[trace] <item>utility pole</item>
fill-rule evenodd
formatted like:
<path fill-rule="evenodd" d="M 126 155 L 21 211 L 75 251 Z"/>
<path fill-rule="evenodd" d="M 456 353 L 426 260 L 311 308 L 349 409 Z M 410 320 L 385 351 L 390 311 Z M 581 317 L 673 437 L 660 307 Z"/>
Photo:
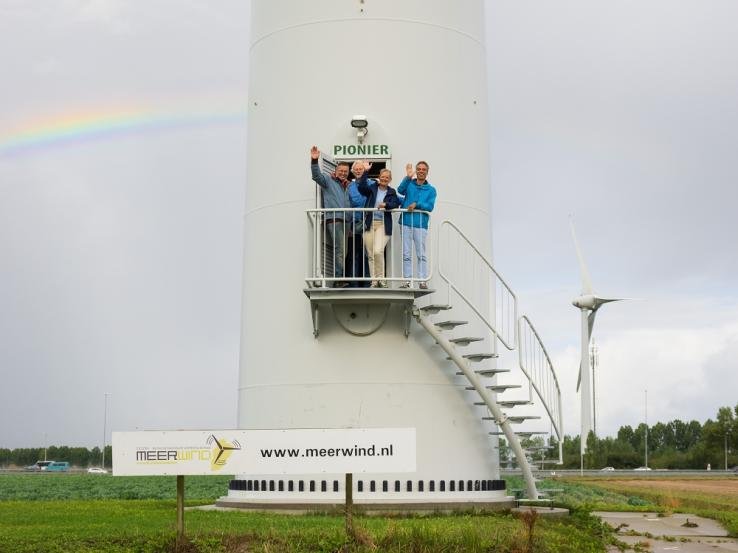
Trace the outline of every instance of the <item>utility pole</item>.
<path fill-rule="evenodd" d="M 103 421 L 104 419 L 103 432 L 103 436 L 102 459 L 102 468 L 105 469 L 105 451 L 106 445 L 107 423 L 107 409 L 108 399 L 109 393 L 104 393 L 104 414 Z"/>
<path fill-rule="evenodd" d="M 728 433 L 726 432 L 724 436 L 724 451 L 725 459 L 724 457 L 725 462 L 725 466 L 724 467 L 726 472 L 728 469 Z"/>
<path fill-rule="evenodd" d="M 645 463 L 644 467 L 648 467 L 648 424 L 647 401 L 647 388 L 645 391 Z"/>
<path fill-rule="evenodd" d="M 599 354 L 598 349 L 593 338 L 590 350 L 592 373 L 592 381 L 593 421 L 593 431 L 596 437 L 597 433 L 596 427 L 597 413 L 597 386 L 596 373 L 598 368 Z"/>

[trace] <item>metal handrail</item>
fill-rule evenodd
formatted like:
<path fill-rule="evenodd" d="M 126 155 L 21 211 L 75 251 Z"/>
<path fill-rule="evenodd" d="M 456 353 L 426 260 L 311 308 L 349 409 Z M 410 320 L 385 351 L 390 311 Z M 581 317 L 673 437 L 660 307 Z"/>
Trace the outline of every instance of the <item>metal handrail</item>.
<path fill-rule="evenodd" d="M 505 327 L 501 333 L 496 327 L 497 304 L 492 322 L 481 313 L 472 300 L 460 289 L 461 285 L 453 281 L 443 266 L 445 256 L 439 254 L 439 275 L 464 301 L 502 344 L 510 351 L 518 348 L 518 365 L 529 383 L 528 392 L 528 401 L 532 400 L 533 391 L 539 397 L 556 434 L 559 446 L 559 462 L 563 462 L 563 425 L 561 391 L 551 360 L 539 335 L 527 316 L 517 317 L 517 297 L 510 287 L 494 268 L 490 262 L 453 222 L 445 220 L 441 224 L 441 229 L 448 227 L 454 230 L 480 262 L 485 266 L 493 280 L 493 286 L 507 292 L 512 302 L 513 317 L 510 321 L 505 310 L 506 306 L 502 305 L 503 317 L 503 325 L 512 324 L 513 341 L 506 340 Z M 504 294 L 500 301 L 504 302 Z M 442 242 L 439 238 L 439 247 Z"/>
<path fill-rule="evenodd" d="M 561 391 L 554 368 L 547 351 L 538 333 L 528 317 L 524 315 L 518 319 L 518 327 L 519 347 L 518 351 L 519 365 L 521 370 L 529 380 L 531 386 L 540 399 L 547 413 L 557 437 L 559 453 L 559 464 L 563 463 L 563 421 Z"/>
<path fill-rule="evenodd" d="M 511 351 L 515 350 L 518 343 L 517 326 L 515 322 L 518 318 L 517 297 L 510 287 L 494 268 L 490 262 L 454 223 L 448 220 L 444 220 L 439 228 L 449 227 L 455 230 L 458 235 L 476 255 L 478 259 L 488 268 L 495 281 L 499 283 L 503 289 L 512 300 L 512 319 L 507 314 L 506 308 L 510 309 L 509 300 L 505 301 L 505 295 L 501 294 L 500 301 L 504 322 L 508 330 L 512 326 L 512 341 L 505 331 L 504 327 L 501 333 L 496 326 L 496 316 L 490 321 L 488 317 L 481 313 L 474 303 L 460 288 L 443 269 L 444 256 L 438 254 L 439 263 L 438 274 L 464 301 L 484 323 L 505 348 Z M 497 309 L 497 301 L 494 308 Z M 497 286 L 493 287 L 497 291 Z M 441 241 L 439 237 L 439 245 Z"/>
<path fill-rule="evenodd" d="M 418 269 L 416 265 L 414 255 L 411 264 L 411 274 L 407 277 L 402 274 L 402 238 L 407 227 L 400 222 L 399 217 L 393 221 L 395 230 L 387 245 L 393 252 L 398 251 L 399 255 L 390 256 L 385 276 L 378 280 L 393 282 L 427 283 L 433 276 L 431 225 L 431 213 L 423 210 L 394 209 L 388 210 L 369 208 L 315 208 L 305 210 L 309 225 L 310 249 L 307 273 L 305 280 L 308 286 L 320 285 L 324 287 L 333 282 L 370 282 L 374 280 L 368 273 L 363 276 L 349 276 L 334 274 L 324 274 L 326 266 L 324 241 L 326 234 L 326 226 L 322 222 L 328 220 L 341 219 L 343 237 L 348 237 L 354 225 L 354 213 L 378 212 L 394 214 L 411 213 L 426 215 L 428 219 L 428 232 L 426 238 L 427 275 L 423 277 L 417 274 Z M 363 265 L 366 261 L 367 255 L 366 249 L 362 246 L 361 257 Z M 346 243 L 350 243 L 352 238 L 346 238 Z"/>
<path fill-rule="evenodd" d="M 529 498 L 535 500 L 539 498 L 536 482 L 533 476 L 530 465 L 521 444 L 512 427 L 509 418 L 503 413 L 494 396 L 485 386 L 481 379 L 458 352 L 456 348 L 435 326 L 428 318 L 422 315 L 419 309 L 415 309 L 413 313 L 419 324 L 424 327 L 442 349 L 448 354 L 448 358 L 455 363 L 479 395 L 505 436 L 522 472 Z"/>

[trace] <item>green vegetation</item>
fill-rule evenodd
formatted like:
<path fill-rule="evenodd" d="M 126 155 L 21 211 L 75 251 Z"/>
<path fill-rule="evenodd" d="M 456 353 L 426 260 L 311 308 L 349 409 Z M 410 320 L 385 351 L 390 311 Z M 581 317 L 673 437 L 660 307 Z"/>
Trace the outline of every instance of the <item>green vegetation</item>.
<path fill-rule="evenodd" d="M 556 504 L 564 506 L 574 511 L 590 512 L 595 511 L 638 511 L 657 510 L 658 504 L 634 500 L 633 495 L 613 489 L 590 485 L 589 481 L 585 484 L 575 479 L 551 479 L 542 481 L 538 486 L 538 490 L 544 492 L 548 489 L 563 490 L 553 495 Z M 523 482 L 521 477 L 506 477 L 508 489 L 523 488 Z"/>
<path fill-rule="evenodd" d="M 678 485 L 665 491 L 648 487 L 654 479 L 555 479 L 544 481 L 540 487 L 564 490 L 555 500 L 573 510 L 569 518 L 528 520 L 504 513 L 471 512 L 451 515 L 355 517 L 356 535 L 348 547 L 343 517 L 334 514 L 298 516 L 263 513 L 230 512 L 192 509 L 186 512 L 187 545 L 175 546 L 175 477 L 112 477 L 108 475 L 66 474 L 19 474 L 0 476 L 0 549 L 3 553 L 58 552 L 220 552 L 333 552 L 344 551 L 483 552 L 534 553 L 604 552 L 607 544 L 615 543 L 616 536 L 589 512 L 593 510 L 615 510 L 695 513 L 722 521 L 733 535 L 738 534 L 738 496 L 682 490 Z M 187 504 L 191 507 L 211 503 L 226 492 L 229 476 L 185 478 Z M 508 488 L 522 488 L 521 478 L 508 478 Z"/>
<path fill-rule="evenodd" d="M 452 515 L 393 517 L 355 516 L 355 538 L 351 548 L 347 548 L 343 517 L 332 515 L 311 515 L 301 516 L 255 513 L 190 510 L 186 512 L 187 547 L 175 548 L 175 477 L 117 477 L 81 474 L 58 475 L 28 474 L 0 476 L 0 551 L 20 553 L 42 551 L 53 553 L 65 551 L 157 552 L 180 551 L 194 552 L 267 551 L 274 552 L 335 551 L 498 552 L 518 553 L 528 551 L 547 553 L 601 552 L 613 536 L 598 520 L 581 510 L 564 519 L 540 519 L 526 522 L 509 513 L 468 513 Z M 226 491 L 228 477 L 186 477 L 186 496 L 188 506 L 211 503 Z"/>
<path fill-rule="evenodd" d="M 97 447 L 90 449 L 82 447 L 51 446 L 47 448 L 20 448 L 14 449 L 0 448 L 0 467 L 23 467 L 31 465 L 38 460 L 46 459 L 69 462 L 74 467 L 102 466 L 102 450 Z M 112 457 L 112 448 L 109 444 L 105 449 L 106 466 L 110 466 Z"/>
<path fill-rule="evenodd" d="M 87 474 L 38 474 L 10 474 L 0 476 L 0 501 L 9 500 L 29 500 L 33 501 L 91 499 L 145 499 L 172 500 L 176 498 L 176 476 L 124 477 L 113 477 L 109 475 Z M 219 476 L 189 476 L 185 478 L 185 497 L 190 500 L 196 500 L 210 502 L 225 494 L 232 476 L 221 475 Z"/>
<path fill-rule="evenodd" d="M 534 523 L 530 541 L 526 524 L 511 514 L 464 514 L 448 516 L 386 517 L 356 517 L 357 532 L 354 547 L 343 549 L 346 542 L 343 517 L 320 515 L 293 516 L 270 514 L 189 510 L 186 515 L 187 536 L 191 543 L 184 551 L 216 552 L 237 551 L 301 552 L 308 551 L 345 551 L 488 552 L 602 552 L 610 534 L 599 521 L 583 513 L 561 520 L 540 519 Z M 42 551 L 51 553 L 72 551 L 149 552 L 174 551 L 174 501 L 115 500 L 75 501 L 23 502 L 0 502 L 0 551 L 19 553 Z M 526 550 L 529 541 L 534 547 Z"/>
<path fill-rule="evenodd" d="M 738 466 L 738 404 L 733 408 L 719 407 L 715 421 L 708 419 L 703 425 L 695 420 L 688 422 L 676 420 L 665 423 L 658 422 L 652 426 L 641 424 L 635 428 L 624 426 L 619 429 L 616 437 L 597 437 L 591 432 L 587 440 L 587 453 L 584 458 L 585 468 L 595 469 L 610 466 L 620 469 L 636 468 L 644 464 L 645 437 L 648 430 L 649 466 L 655 469 L 705 469 L 709 463 L 713 469 L 724 468 L 726 447 L 728 451 L 728 467 Z M 564 469 L 578 469 L 580 465 L 580 436 L 565 436 L 563 441 Z M 500 458 L 513 461 L 506 443 L 500 439 Z M 558 458 L 558 445 L 553 439 L 549 445 L 555 446 L 546 452 L 546 459 Z M 524 447 L 544 446 L 542 437 L 524 441 Z"/>

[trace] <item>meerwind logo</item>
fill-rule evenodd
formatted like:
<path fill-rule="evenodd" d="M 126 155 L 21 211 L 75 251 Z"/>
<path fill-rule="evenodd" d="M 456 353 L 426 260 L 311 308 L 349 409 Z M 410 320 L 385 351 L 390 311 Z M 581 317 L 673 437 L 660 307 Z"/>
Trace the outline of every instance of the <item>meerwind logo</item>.
<path fill-rule="evenodd" d="M 205 443 L 212 448 L 210 459 L 211 459 L 211 470 L 216 471 L 222 469 L 226 464 L 233 451 L 241 450 L 242 446 L 237 440 L 229 441 L 222 438 L 218 439 L 214 434 L 211 434 Z"/>

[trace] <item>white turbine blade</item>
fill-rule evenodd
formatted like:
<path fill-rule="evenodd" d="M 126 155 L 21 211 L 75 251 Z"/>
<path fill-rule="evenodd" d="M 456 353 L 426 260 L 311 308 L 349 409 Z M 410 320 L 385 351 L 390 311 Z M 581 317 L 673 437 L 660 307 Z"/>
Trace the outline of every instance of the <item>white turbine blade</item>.
<path fill-rule="evenodd" d="M 595 306 L 595 310 L 599 308 L 602 305 L 606 303 L 621 301 L 628 301 L 633 298 L 603 298 L 595 295 L 594 300 Z"/>
<path fill-rule="evenodd" d="M 591 340 L 593 327 L 597 311 L 595 310 L 591 311 L 588 317 L 588 334 L 590 342 Z M 588 346 L 589 348 L 589 343 Z"/>
<path fill-rule="evenodd" d="M 604 303 L 618 301 L 629 301 L 635 299 L 633 298 L 602 298 L 604 297 L 595 296 L 595 300 Z"/>
<path fill-rule="evenodd" d="M 593 289 L 590 276 L 582 255 L 576 235 L 572 218 L 570 217 L 569 221 L 572 235 L 580 267 L 580 271 L 582 280 L 582 294 L 593 294 Z"/>
<path fill-rule="evenodd" d="M 590 342 L 591 340 L 592 332 L 595 318 L 596 314 L 596 310 L 592 310 L 588 316 L 588 338 Z M 581 383 L 582 373 L 582 363 L 580 360 L 579 372 L 577 382 L 576 391 L 579 392 L 580 387 Z M 584 347 L 584 342 L 581 346 Z M 590 346 L 587 344 L 587 348 Z"/>

